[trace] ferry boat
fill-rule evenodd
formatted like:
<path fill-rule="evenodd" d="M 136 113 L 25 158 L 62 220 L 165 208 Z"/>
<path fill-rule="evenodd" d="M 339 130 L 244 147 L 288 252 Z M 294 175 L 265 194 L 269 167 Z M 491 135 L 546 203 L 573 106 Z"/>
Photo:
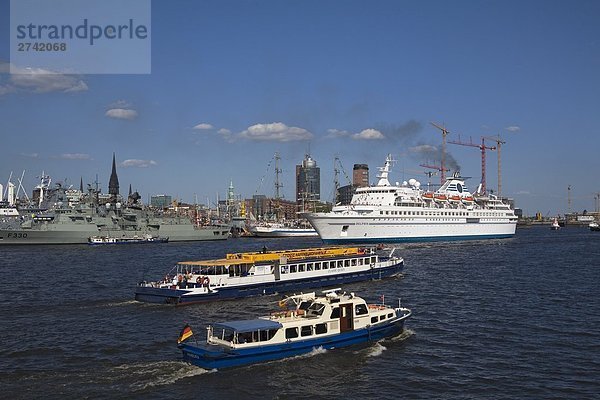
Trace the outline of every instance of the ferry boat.
<path fill-rule="evenodd" d="M 88 238 L 88 244 L 91 245 L 116 244 L 129 244 L 152 243 L 167 243 L 169 239 L 168 237 L 158 237 L 150 235 L 146 235 L 140 236 L 135 235 L 130 237 L 122 237 L 100 236 L 92 236 Z"/>
<path fill-rule="evenodd" d="M 383 167 L 379 168 L 378 183 L 374 186 L 357 188 L 349 205 L 336 205 L 331 212 L 321 213 L 303 213 L 325 243 L 362 243 L 407 242 L 499 238 L 513 237 L 518 219 L 508 202 L 496 196 L 475 196 L 468 191 L 464 178 L 458 173 L 453 174 L 435 193 L 423 192 L 418 181 L 412 179 L 402 184 L 391 185 L 388 179 L 392 158 L 388 155 Z"/>
<path fill-rule="evenodd" d="M 205 342 L 191 344 L 192 330 L 187 324 L 182 331 L 178 340 L 178 347 L 182 352 L 184 361 L 205 369 L 219 369 L 291 357 L 308 353 L 318 348 L 329 349 L 340 348 L 396 336 L 403 332 L 405 320 L 411 316 L 411 310 L 400 306 L 392 307 L 382 304 L 368 304 L 364 299 L 353 294 L 340 293 L 340 289 L 333 289 L 318 298 L 314 293 L 291 296 L 280 302 L 280 306 L 287 308 L 256 319 L 215 323 L 207 327 L 207 337 Z"/>
<path fill-rule="evenodd" d="M 306 249 L 267 251 L 265 247 L 261 252 L 233 253 L 222 259 L 199 261 L 185 261 L 177 263 L 162 280 L 149 282 L 145 281 L 138 284 L 135 291 L 135 300 L 143 302 L 174 304 L 178 305 L 224 299 L 273 294 L 281 292 L 286 293 L 311 288 L 331 286 L 373 279 L 379 279 L 398 275 L 403 270 L 404 260 L 400 257 L 394 256 L 394 248 L 388 253 L 380 255 L 383 250 L 379 250 L 375 247 L 325 247 Z"/>
<path fill-rule="evenodd" d="M 591 232 L 592 231 L 600 231 L 600 226 L 596 221 L 592 221 L 588 226 Z"/>
<path fill-rule="evenodd" d="M 551 230 L 558 230 L 562 227 L 559 224 L 558 219 L 556 218 L 554 218 L 552 223 L 550 227 Z"/>
<path fill-rule="evenodd" d="M 264 222 L 260 223 L 257 223 L 250 226 L 249 230 L 252 235 L 258 237 L 267 237 L 271 238 L 276 237 L 319 237 L 317 232 L 310 224 L 308 227 L 304 226 L 284 223 L 268 222 Z"/>

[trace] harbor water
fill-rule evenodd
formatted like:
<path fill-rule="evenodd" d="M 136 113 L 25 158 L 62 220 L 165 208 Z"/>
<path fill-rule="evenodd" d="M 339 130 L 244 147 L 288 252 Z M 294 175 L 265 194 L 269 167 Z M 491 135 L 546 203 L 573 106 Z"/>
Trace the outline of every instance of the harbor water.
<path fill-rule="evenodd" d="M 277 295 L 178 307 L 133 302 L 134 287 L 140 280 L 161 278 L 176 261 L 222 257 L 229 252 L 321 246 L 319 239 L 259 239 L 243 238 L 212 242 L 95 246 L 80 245 L 0 247 L 0 331 L 2 335 L 0 351 L 0 398 L 13 399 L 117 398 L 140 399 L 242 398 L 246 399 L 341 398 L 386 399 L 525 399 L 599 398 L 600 387 L 600 233 L 583 228 L 567 228 L 552 232 L 548 227 L 518 229 L 515 238 L 501 240 L 402 244 L 395 252 L 406 260 L 403 277 L 349 285 L 343 288 L 375 302 L 398 303 L 414 310 L 405 333 L 393 339 L 356 347 L 324 351 L 317 349 L 307 356 L 220 371 L 207 371 L 183 363 L 175 341 L 185 322 L 190 324 L 197 338 L 204 337 L 206 323 L 264 315 L 276 307 Z"/>

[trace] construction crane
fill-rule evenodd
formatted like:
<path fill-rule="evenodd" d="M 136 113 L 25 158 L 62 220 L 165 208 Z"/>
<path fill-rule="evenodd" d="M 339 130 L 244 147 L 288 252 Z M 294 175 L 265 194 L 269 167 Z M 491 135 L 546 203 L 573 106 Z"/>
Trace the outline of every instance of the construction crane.
<path fill-rule="evenodd" d="M 449 141 L 448 143 L 460 145 L 464 146 L 475 147 L 479 148 L 481 152 L 481 166 L 482 170 L 481 175 L 481 193 L 484 194 L 486 193 L 486 150 L 496 150 L 496 146 L 486 146 L 484 137 L 481 138 L 481 144 L 473 143 L 471 136 L 469 142 L 462 142 L 459 135 L 458 141 Z"/>
<path fill-rule="evenodd" d="M 501 146 L 507 143 L 501 139 L 500 134 L 499 134 L 495 137 L 488 137 L 487 139 L 494 141 L 496 144 L 497 155 L 498 165 L 498 181 L 497 196 L 501 198 L 502 190 L 501 192 L 502 187 L 501 178 Z"/>
<path fill-rule="evenodd" d="M 445 168 L 445 164 L 446 142 L 446 136 L 450 133 L 446 128 L 439 125 L 433 122 L 430 122 L 430 124 L 442 131 L 442 147 L 441 162 L 441 166 L 439 170 L 441 173 L 440 179 L 441 179 L 442 186 L 445 180 L 445 171 L 449 171 Z"/>
<path fill-rule="evenodd" d="M 339 190 L 340 189 L 339 176 L 340 169 L 346 179 L 348 185 L 352 185 L 352 181 L 351 181 L 342 164 L 340 158 L 336 155 L 334 159 L 334 183 L 333 204 L 336 204 L 338 202 Z"/>
<path fill-rule="evenodd" d="M 424 163 L 425 164 L 420 164 L 421 167 L 435 170 L 442 173 L 440 174 L 443 176 L 445 176 L 445 172 L 449 171 L 449 169 L 442 168 L 441 166 Z M 426 172 L 424 173 L 429 174 L 430 174 L 434 175 L 438 173 Z M 443 185 L 445 179 L 443 177 L 440 185 Z M 430 176 L 429 176 L 430 178 L 432 177 Z"/>

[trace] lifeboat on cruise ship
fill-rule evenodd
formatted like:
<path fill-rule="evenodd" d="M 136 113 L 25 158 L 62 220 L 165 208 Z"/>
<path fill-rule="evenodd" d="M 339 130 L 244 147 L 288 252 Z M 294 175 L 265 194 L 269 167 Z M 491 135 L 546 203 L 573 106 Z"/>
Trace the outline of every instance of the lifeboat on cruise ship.
<path fill-rule="evenodd" d="M 462 201 L 466 203 L 472 203 L 474 200 L 475 199 L 471 196 L 466 196 L 462 198 Z"/>
<path fill-rule="evenodd" d="M 435 194 L 434 199 L 437 201 L 447 201 L 448 199 L 447 195 L 443 194 Z"/>
<path fill-rule="evenodd" d="M 423 198 L 430 200 L 433 199 L 434 195 L 432 192 L 427 192 L 423 194 Z"/>
<path fill-rule="evenodd" d="M 459 202 L 461 199 L 462 198 L 458 195 L 453 195 L 449 197 L 449 200 L 453 202 Z"/>

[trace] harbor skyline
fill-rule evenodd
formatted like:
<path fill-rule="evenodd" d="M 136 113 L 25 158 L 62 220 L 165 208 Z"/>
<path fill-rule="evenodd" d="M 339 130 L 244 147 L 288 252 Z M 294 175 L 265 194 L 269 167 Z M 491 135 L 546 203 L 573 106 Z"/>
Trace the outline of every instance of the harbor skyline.
<path fill-rule="evenodd" d="M 52 74 L 10 75 L 8 41 L 0 42 L 0 125 L 4 142 L 0 159 L 0 183 L 4 185 L 12 170 L 14 184 L 25 169 L 24 187 L 30 194 L 42 171 L 73 186 L 93 182 L 98 174 L 101 188 L 108 192 L 111 157 L 114 151 L 122 189 L 132 184 L 146 202 L 150 195 L 165 193 L 186 202 L 224 199 L 231 180 L 241 198 L 274 194 L 273 153 L 280 152 L 282 193 L 287 200 L 295 199 L 295 167 L 309 153 L 321 169 L 321 200 L 333 200 L 334 157 L 339 157 L 349 177 L 354 164 L 368 164 L 372 183 L 388 152 L 397 160 L 389 176 L 392 182 L 416 178 L 425 186 L 429 179 L 420 164 L 439 163 L 442 135 L 430 122 L 445 126 L 450 133 L 447 140 L 480 143 L 482 137 L 502 136 L 502 195 L 513 198 L 526 215 L 553 215 L 593 209 L 600 184 L 597 172 L 600 137 L 594 115 L 598 105 L 600 54 L 598 18 L 600 7 L 596 2 L 489 2 L 485 3 L 428 1 L 417 4 L 406 2 L 312 2 L 174 2 L 152 2 L 152 73 L 147 75 L 70 75 Z M 478 149 L 448 144 L 446 163 L 452 169 L 458 166 L 472 192 L 481 180 L 481 158 Z M 487 188 L 497 190 L 497 151 L 487 151 Z M 0 35 L 9 36 L 9 0 L 0 0 Z M 348 184 L 340 173 L 340 185 Z M 439 174 L 430 180 L 439 184 Z"/>

